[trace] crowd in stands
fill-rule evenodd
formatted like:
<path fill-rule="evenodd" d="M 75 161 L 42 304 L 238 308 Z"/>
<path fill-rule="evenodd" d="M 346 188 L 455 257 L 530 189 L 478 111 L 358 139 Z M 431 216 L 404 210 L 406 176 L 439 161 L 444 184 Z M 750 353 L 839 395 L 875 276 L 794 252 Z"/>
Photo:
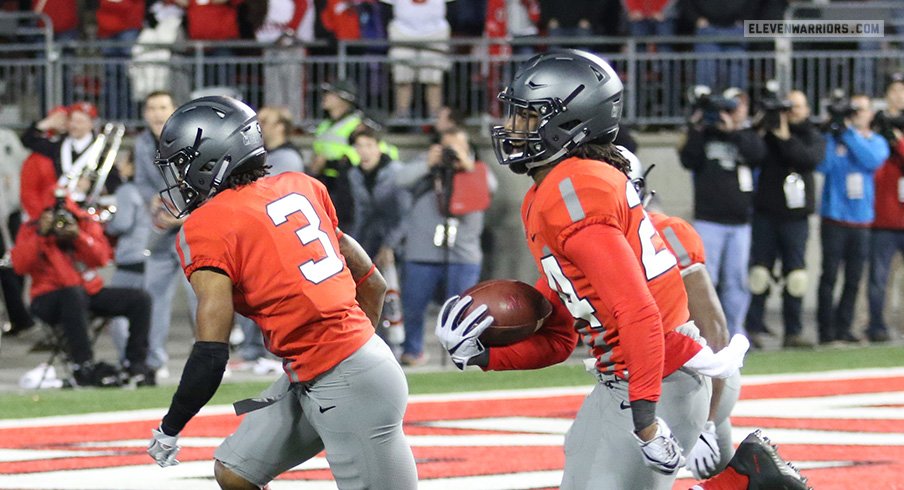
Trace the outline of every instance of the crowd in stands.
<path fill-rule="evenodd" d="M 174 54 L 162 46 L 180 40 L 207 42 L 204 55 L 213 61 L 203 67 L 204 86 L 233 86 L 241 77 L 229 60 L 237 55 L 262 57 L 262 74 L 249 83 L 259 84 L 267 105 L 287 106 L 296 118 L 305 113 L 303 92 L 306 78 L 300 59 L 309 54 L 327 55 L 336 53 L 336 41 L 389 41 L 395 44 L 351 45 L 350 54 L 386 54 L 392 61 L 392 115 L 394 119 L 435 118 L 443 103 L 444 80 L 450 78 L 450 53 L 467 54 L 478 47 L 448 45 L 447 40 L 460 37 L 480 37 L 513 41 L 490 46 L 489 55 L 530 54 L 544 48 L 549 38 L 559 38 L 562 45 L 579 47 L 580 43 L 563 41 L 573 37 L 608 36 L 730 35 L 740 37 L 743 19 L 778 18 L 789 0 L 734 0 L 715 3 L 703 0 L 353 0 L 271 0 L 264 2 L 237 0 L 5 0 L 2 9 L 39 12 L 53 21 L 53 36 L 56 41 L 115 41 L 119 44 L 102 44 L 98 54 L 114 62 L 105 64 L 102 73 L 81 76 L 95 81 L 80 80 L 78 84 L 97 85 L 84 91 L 95 92 L 102 116 L 111 119 L 136 119 L 139 102 L 154 89 L 177 93 L 178 71 L 166 64 Z M 717 65 L 715 60 L 703 60 L 696 64 L 697 84 L 746 87 L 745 62 L 736 59 L 727 66 Z M 707 53 L 743 51 L 744 43 L 701 43 L 679 45 L 678 49 Z M 378 76 L 357 79 L 367 100 L 381 89 Z M 65 102 L 76 101 L 75 80 L 64 83 Z M 640 46 L 644 50 L 668 52 L 674 48 L 668 43 Z M 264 43 L 255 49 L 222 43 L 242 40 Z M 619 52 L 621 44 L 594 46 L 595 51 Z M 413 112 L 413 99 L 420 97 L 422 87 L 425 109 Z M 151 64 L 131 65 L 123 61 L 130 58 Z M 367 69 L 379 74 L 388 68 L 376 65 Z M 499 81 L 496 73 L 490 73 L 488 82 Z M 299 43 L 324 42 L 306 47 Z M 316 79 L 313 87 L 325 80 Z"/>

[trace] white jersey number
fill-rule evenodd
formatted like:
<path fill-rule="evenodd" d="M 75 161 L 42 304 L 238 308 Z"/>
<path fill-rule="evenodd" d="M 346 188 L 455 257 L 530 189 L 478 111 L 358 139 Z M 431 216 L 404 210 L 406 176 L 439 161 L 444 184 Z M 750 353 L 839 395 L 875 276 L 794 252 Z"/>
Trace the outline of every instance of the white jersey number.
<path fill-rule="evenodd" d="M 595 317 L 595 310 L 588 300 L 579 296 L 570 280 L 564 274 L 558 262 L 554 256 L 550 255 L 541 259 L 541 264 L 549 285 L 552 290 L 557 292 L 571 314 L 576 319 L 582 319 L 588 322 L 591 327 L 597 328 L 601 327 L 601 322 Z"/>
<path fill-rule="evenodd" d="M 321 220 L 308 198 L 294 192 L 267 205 L 267 212 L 276 227 L 286 222 L 287 218 L 295 212 L 301 212 L 309 223 L 294 231 L 304 246 L 316 241 L 320 243 L 325 252 L 325 257 L 318 260 L 310 260 L 300 265 L 299 268 L 302 274 L 308 281 L 317 284 L 342 271 L 344 267 L 343 263 L 325 232 L 320 229 Z"/>
<path fill-rule="evenodd" d="M 665 247 L 657 251 L 652 239 L 657 233 L 657 232 L 645 210 L 641 209 L 644 216 L 638 227 L 639 240 L 641 245 L 641 261 L 644 268 L 646 279 L 649 281 L 667 271 L 677 264 L 677 260 L 671 252 Z M 626 192 L 627 202 L 630 208 L 641 205 L 641 201 L 632 183 L 628 180 L 626 188 Z"/>

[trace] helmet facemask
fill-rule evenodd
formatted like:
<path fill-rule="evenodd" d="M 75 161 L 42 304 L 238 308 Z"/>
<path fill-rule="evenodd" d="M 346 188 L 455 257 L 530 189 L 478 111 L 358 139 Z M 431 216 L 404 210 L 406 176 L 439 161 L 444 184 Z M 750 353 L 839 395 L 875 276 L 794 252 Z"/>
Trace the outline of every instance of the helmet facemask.
<path fill-rule="evenodd" d="M 504 105 L 506 113 L 505 125 L 493 127 L 491 133 L 494 149 L 498 162 L 509 167 L 514 173 L 524 174 L 530 169 L 545 165 L 561 157 L 565 151 L 553 152 L 544 141 L 542 133 L 551 118 L 567 109 L 560 99 L 547 99 L 527 100 L 514 97 L 507 91 L 499 94 L 498 98 Z"/>
<path fill-rule="evenodd" d="M 183 218 L 199 206 L 218 190 L 223 180 L 223 175 L 216 175 L 212 180 L 207 192 L 195 187 L 186 176 L 193 165 L 202 164 L 198 159 L 200 155 L 198 150 L 202 137 L 202 129 L 198 128 L 197 135 L 193 146 L 184 148 L 165 159 L 159 158 L 155 159 L 155 164 L 163 177 L 166 187 L 159 192 L 162 201 L 168 212 L 178 219 Z M 202 169 L 205 174 L 211 173 L 220 174 L 228 168 L 228 155 L 223 161 L 217 162 L 210 170 Z"/>

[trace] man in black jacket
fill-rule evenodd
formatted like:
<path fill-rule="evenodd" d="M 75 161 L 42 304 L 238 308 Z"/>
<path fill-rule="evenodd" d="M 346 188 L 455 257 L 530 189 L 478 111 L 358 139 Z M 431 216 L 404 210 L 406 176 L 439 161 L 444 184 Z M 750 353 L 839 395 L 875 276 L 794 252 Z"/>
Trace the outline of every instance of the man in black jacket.
<path fill-rule="evenodd" d="M 746 93 L 735 90 L 724 95 L 737 100 L 738 106 L 731 112 L 720 112 L 716 124 L 703 123 L 710 119 L 698 111 L 691 118 L 685 145 L 679 150 L 682 165 L 693 172 L 695 216 L 694 226 L 703 241 L 707 267 L 727 316 L 729 333 L 743 333 L 744 321 L 750 298 L 747 275 L 750 248 L 753 187 L 752 167 L 757 166 L 765 155 L 765 143 L 749 125 Z"/>
<path fill-rule="evenodd" d="M 813 171 L 825 155 L 825 142 L 817 128 L 809 122 L 810 108 L 804 93 L 793 91 L 786 97 L 791 106 L 789 111 L 780 113 L 779 127 L 763 132 L 768 155 L 763 161 L 754 200 L 753 237 L 749 283 L 752 298 L 747 317 L 746 328 L 753 344 L 761 348 L 761 337 L 768 332 L 763 321 L 765 303 L 772 282 L 776 279 L 773 270 L 777 258 L 782 263 L 781 275 L 784 285 L 782 314 L 785 328 L 783 346 L 792 348 L 813 347 L 812 343 L 801 337 L 802 296 L 807 292 L 808 282 L 805 264 L 805 252 L 808 235 L 808 216 L 813 213 L 815 208 Z"/>

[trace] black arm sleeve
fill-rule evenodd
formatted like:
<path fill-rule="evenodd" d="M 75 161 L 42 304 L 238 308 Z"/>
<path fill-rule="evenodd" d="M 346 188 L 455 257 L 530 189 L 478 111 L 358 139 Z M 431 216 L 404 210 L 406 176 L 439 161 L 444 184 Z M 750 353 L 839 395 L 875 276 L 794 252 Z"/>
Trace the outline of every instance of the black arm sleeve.
<path fill-rule="evenodd" d="M 639 432 L 654 423 L 656 419 L 656 410 L 657 402 L 641 399 L 630 402 L 635 432 Z"/>
<path fill-rule="evenodd" d="M 200 341 L 194 343 L 193 348 L 187 361 L 177 390 L 173 398 L 168 412 L 164 417 L 161 424 L 161 429 L 166 435 L 175 436 L 180 432 L 188 422 L 213 396 L 221 383 L 228 359 L 228 347 L 226 343 L 220 342 L 206 342 Z"/>
<path fill-rule="evenodd" d="M 26 129 L 21 138 L 23 146 L 37 153 L 56 160 L 59 156 L 59 152 L 61 145 L 60 141 L 54 142 L 44 137 L 42 132 L 36 128 L 37 123 L 33 123 Z"/>

